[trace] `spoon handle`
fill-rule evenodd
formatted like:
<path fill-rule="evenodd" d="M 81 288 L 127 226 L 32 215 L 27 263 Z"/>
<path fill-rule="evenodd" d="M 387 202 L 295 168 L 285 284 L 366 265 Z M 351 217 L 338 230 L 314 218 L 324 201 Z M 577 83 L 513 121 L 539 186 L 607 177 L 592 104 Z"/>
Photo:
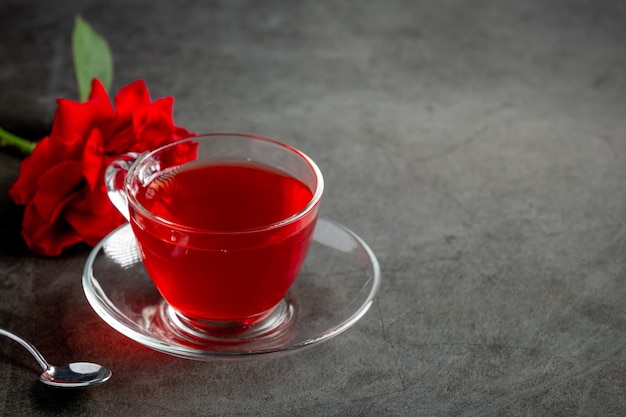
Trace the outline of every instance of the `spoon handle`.
<path fill-rule="evenodd" d="M 0 334 L 7 337 L 20 344 L 30 352 L 35 358 L 39 364 L 43 369 L 43 370 L 47 370 L 50 366 L 38 350 L 29 342 L 21 337 L 2 328 L 0 328 Z"/>

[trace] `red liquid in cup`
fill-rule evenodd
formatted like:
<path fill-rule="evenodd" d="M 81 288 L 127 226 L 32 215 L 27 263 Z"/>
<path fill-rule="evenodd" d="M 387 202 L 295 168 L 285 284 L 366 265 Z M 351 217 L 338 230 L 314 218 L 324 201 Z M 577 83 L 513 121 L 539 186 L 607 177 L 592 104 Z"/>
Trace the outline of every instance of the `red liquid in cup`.
<path fill-rule="evenodd" d="M 312 192 L 304 183 L 273 168 L 249 163 L 217 163 L 174 170 L 158 177 L 137 193 L 138 202 L 155 215 L 167 221 L 186 226 L 187 230 L 176 230 L 161 223 L 150 221 L 131 209 L 131 222 L 142 252 L 146 269 L 166 301 L 185 316 L 196 319 L 214 321 L 255 322 L 254 316 L 270 310 L 279 303 L 294 280 L 305 258 L 313 232 L 318 209 L 311 211 L 297 221 L 265 230 L 260 229 L 285 219 L 301 211 L 312 200 Z M 203 233 L 194 232 L 194 228 L 203 229 Z M 216 232 L 208 234 L 207 229 Z"/>

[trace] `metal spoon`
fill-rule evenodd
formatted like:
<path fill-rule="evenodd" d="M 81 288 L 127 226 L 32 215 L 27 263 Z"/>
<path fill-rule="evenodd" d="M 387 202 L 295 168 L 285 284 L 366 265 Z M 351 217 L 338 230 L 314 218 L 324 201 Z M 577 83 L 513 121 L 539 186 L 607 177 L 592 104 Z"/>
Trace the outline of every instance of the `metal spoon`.
<path fill-rule="evenodd" d="M 101 365 L 87 362 L 76 362 L 61 366 L 54 366 L 49 364 L 35 347 L 31 343 L 19 336 L 4 329 L 0 328 L 0 335 L 4 335 L 25 347 L 35 358 L 44 371 L 40 376 L 40 381 L 47 385 L 59 388 L 82 388 L 100 384 L 110 379 L 112 374 L 109 369 Z"/>

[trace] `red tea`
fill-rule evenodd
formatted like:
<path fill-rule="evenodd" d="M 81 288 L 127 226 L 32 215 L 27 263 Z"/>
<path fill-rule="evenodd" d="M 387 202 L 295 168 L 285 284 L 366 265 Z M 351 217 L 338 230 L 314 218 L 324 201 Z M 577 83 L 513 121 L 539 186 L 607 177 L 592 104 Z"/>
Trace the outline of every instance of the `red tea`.
<path fill-rule="evenodd" d="M 304 183 L 274 168 L 250 163 L 231 163 L 223 162 L 173 170 L 162 174 L 137 192 L 136 199 L 142 206 L 165 222 L 149 221 L 139 213 L 131 210 L 131 223 L 141 247 L 145 266 L 156 286 L 169 304 L 188 317 L 216 321 L 249 321 L 249 317 L 269 310 L 281 300 L 297 275 L 306 255 L 315 224 L 317 208 L 297 221 L 266 228 L 301 211 L 312 200 L 312 192 Z M 185 226 L 182 228 L 168 227 L 167 222 Z"/>

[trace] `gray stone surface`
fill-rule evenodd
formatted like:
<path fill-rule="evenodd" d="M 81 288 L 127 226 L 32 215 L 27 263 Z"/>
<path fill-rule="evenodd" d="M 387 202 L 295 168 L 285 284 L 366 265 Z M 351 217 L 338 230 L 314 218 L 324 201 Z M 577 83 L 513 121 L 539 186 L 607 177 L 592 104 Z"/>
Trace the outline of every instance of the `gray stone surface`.
<path fill-rule="evenodd" d="M 188 416 L 192 415 L 449 416 L 626 416 L 626 70 L 626 7 L 622 1 L 405 0 L 375 1 L 69 1 L 3 0 L 0 4 L 0 126 L 37 140 L 48 132 L 58 97 L 76 97 L 69 41 L 75 13 L 80 14 L 108 39 L 115 56 L 115 89 L 138 78 L 145 79 L 154 97 L 176 96 L 176 122 L 198 132 L 238 131 L 276 138 L 301 148 L 318 162 L 328 182 L 322 215 L 351 227 L 370 244 L 381 262 L 384 283 L 371 311 L 349 331 L 317 347 L 279 359 L 239 362 L 194 362 L 154 352 L 117 333 L 97 317 L 83 295 L 80 278 L 88 250 L 82 247 L 54 260 L 31 255 L 18 238 L 21 213 L 5 195 L 17 175 L 20 159 L 10 152 L 0 152 L 0 325 L 30 336 L 53 363 L 82 358 L 103 362 L 113 368 L 113 380 L 99 388 L 76 393 L 50 391 L 37 382 L 37 366 L 19 347 L 0 340 L 0 414 L 5 416 L 86 415 Z"/>

